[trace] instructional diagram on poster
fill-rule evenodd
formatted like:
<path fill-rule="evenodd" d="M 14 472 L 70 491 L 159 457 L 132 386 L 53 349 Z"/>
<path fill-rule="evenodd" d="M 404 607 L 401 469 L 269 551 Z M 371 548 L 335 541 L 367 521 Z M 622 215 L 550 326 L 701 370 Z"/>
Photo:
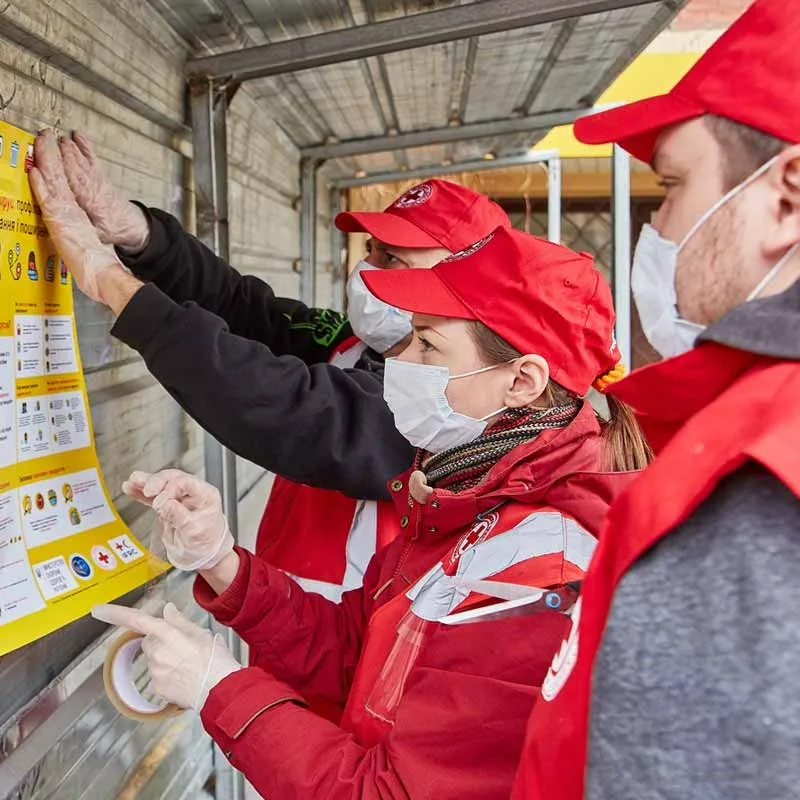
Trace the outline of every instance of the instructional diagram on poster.
<path fill-rule="evenodd" d="M 165 571 L 167 565 L 149 555 L 121 521 L 105 488 L 94 445 L 87 394 L 80 363 L 73 309 L 71 278 L 67 267 L 56 253 L 33 198 L 27 176 L 33 161 L 33 136 L 0 121 L 0 657 L 88 613 L 93 605 L 113 600 Z"/>

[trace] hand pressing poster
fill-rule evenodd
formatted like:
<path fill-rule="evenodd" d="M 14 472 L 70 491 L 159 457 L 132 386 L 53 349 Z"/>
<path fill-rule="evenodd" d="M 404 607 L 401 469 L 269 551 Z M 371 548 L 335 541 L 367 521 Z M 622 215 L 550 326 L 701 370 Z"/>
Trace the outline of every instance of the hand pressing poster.
<path fill-rule="evenodd" d="M 167 565 L 149 555 L 120 520 L 104 485 L 94 445 L 89 406 L 80 362 L 73 308 L 71 277 L 54 249 L 31 193 L 27 176 L 33 157 L 33 136 L 0 121 L 0 657 L 88 613 L 93 605 L 113 600 L 165 571 Z"/>

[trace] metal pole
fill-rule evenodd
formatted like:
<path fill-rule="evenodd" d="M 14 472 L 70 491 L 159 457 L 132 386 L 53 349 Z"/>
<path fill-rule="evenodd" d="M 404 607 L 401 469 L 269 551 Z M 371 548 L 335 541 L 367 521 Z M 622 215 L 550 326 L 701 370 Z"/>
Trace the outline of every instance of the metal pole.
<path fill-rule="evenodd" d="M 189 84 L 194 154 L 197 237 L 224 260 L 229 262 L 228 187 L 227 162 L 227 119 L 228 95 L 225 88 L 209 80 Z M 219 489 L 228 524 L 234 539 L 238 541 L 238 504 L 235 454 L 221 445 L 212 435 L 205 431 L 204 445 L 205 479 Z M 215 793 L 217 800 L 244 800 L 244 777 L 233 769 L 222 751 L 214 746 Z M 221 634 L 235 657 L 241 658 L 241 642 L 232 629 L 216 625 L 212 619 L 212 629 Z"/>
<path fill-rule="evenodd" d="M 333 184 L 335 188 L 342 189 L 379 183 L 385 183 L 403 180 L 421 179 L 443 175 L 451 175 L 461 172 L 476 172 L 496 170 L 517 166 L 525 166 L 537 163 L 542 163 L 558 157 L 558 150 L 532 150 L 524 154 L 509 156 L 505 156 L 490 160 L 481 160 L 453 163 L 448 165 L 434 164 L 406 170 L 381 173 L 375 173 L 358 178 L 345 178 L 337 180 Z"/>
<path fill-rule="evenodd" d="M 346 278 L 342 257 L 343 249 L 343 241 L 342 234 L 333 222 L 341 209 L 342 191 L 333 186 L 330 191 L 330 243 L 332 270 L 331 307 L 338 310 L 344 310 L 344 301 Z"/>
<path fill-rule="evenodd" d="M 616 329 L 616 337 L 624 365 L 630 370 L 632 366 L 631 339 L 631 215 L 630 192 L 630 155 L 616 144 L 613 149 L 612 164 L 612 259 L 613 266 L 612 281 L 617 320 Z"/>
<path fill-rule="evenodd" d="M 553 127 L 570 124 L 580 117 L 601 110 L 606 104 L 593 107 L 537 113 L 524 117 L 506 117 L 499 119 L 441 127 L 395 134 L 355 139 L 350 139 L 305 147 L 300 151 L 303 157 L 323 159 L 332 159 L 409 149 L 434 145 L 438 146 L 452 143 L 507 135 L 516 133 L 526 135 L 531 142 L 538 141 Z"/>
<path fill-rule="evenodd" d="M 320 163 L 312 159 L 303 159 L 301 163 L 300 239 L 300 300 L 307 305 L 314 306 L 316 291 L 315 282 L 316 260 L 316 228 L 317 206 L 317 175 Z"/>
<path fill-rule="evenodd" d="M 561 240 L 561 201 L 562 197 L 561 166 L 561 160 L 557 156 L 547 160 L 548 186 L 548 240 L 559 244 Z"/>

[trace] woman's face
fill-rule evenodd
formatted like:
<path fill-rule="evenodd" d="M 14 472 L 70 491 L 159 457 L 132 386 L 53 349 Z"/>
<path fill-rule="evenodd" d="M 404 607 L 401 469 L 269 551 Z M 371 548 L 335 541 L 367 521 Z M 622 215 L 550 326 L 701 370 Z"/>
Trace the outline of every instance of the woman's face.
<path fill-rule="evenodd" d="M 399 356 L 397 360 L 435 366 L 447 367 L 452 377 L 474 371 L 491 365 L 483 360 L 470 332 L 471 323 L 462 320 L 415 314 L 413 318 L 414 331 L 412 341 Z M 516 361 L 482 373 L 449 381 L 446 391 L 446 396 L 452 408 L 459 413 L 478 419 L 506 407 L 515 407 L 515 401 L 508 398 L 517 382 Z"/>

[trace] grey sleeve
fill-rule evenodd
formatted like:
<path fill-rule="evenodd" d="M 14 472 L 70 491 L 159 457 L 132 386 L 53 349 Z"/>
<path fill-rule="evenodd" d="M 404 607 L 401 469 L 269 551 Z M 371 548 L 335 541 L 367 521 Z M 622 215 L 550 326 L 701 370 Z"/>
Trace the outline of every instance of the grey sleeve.
<path fill-rule="evenodd" d="M 800 797 L 800 502 L 776 477 L 758 465 L 748 464 L 722 482 L 689 519 L 647 553 L 629 570 L 617 589 L 594 672 L 587 774 L 587 800 L 783 800 Z"/>

